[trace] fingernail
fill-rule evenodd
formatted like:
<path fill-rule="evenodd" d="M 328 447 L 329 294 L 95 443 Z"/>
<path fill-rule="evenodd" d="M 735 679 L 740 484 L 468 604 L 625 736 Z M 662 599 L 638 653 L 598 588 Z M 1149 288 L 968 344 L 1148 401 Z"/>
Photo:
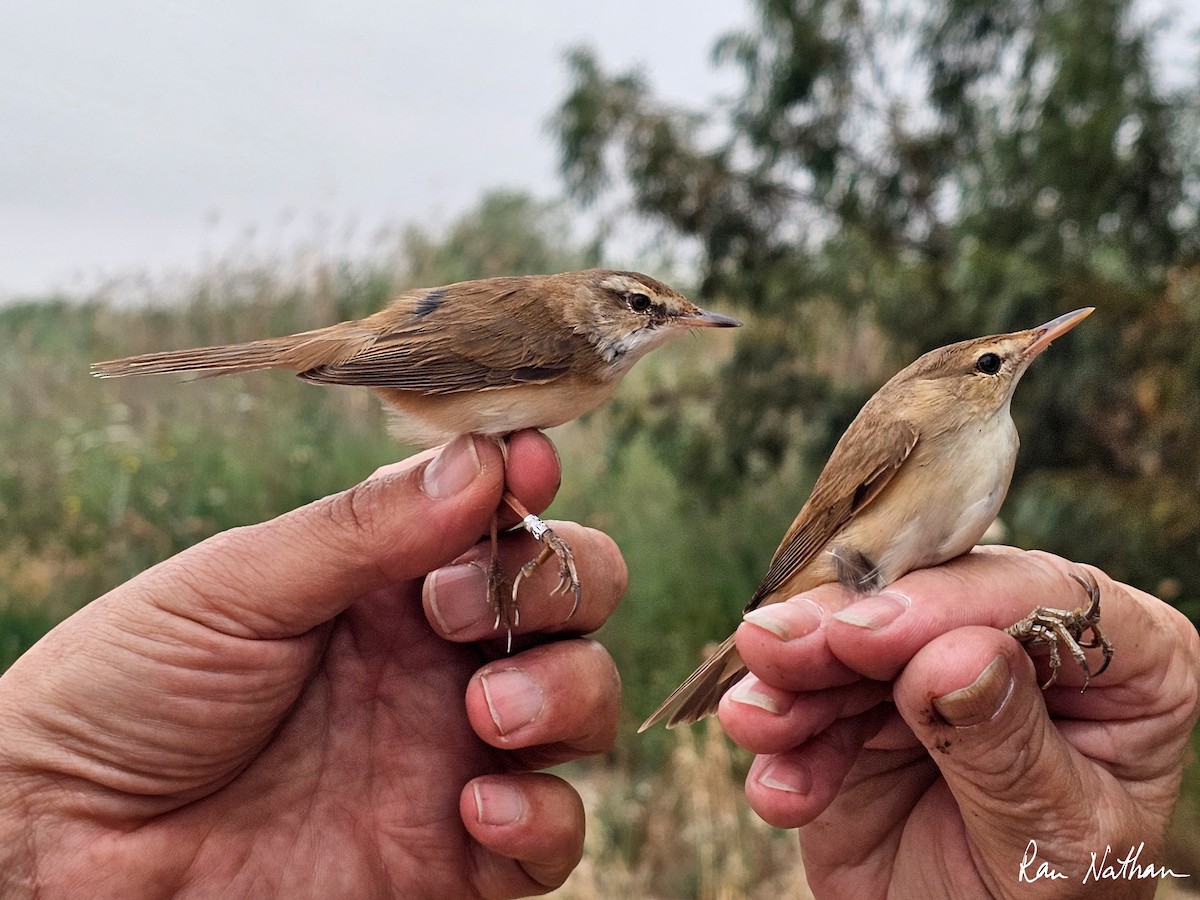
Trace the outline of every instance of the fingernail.
<path fill-rule="evenodd" d="M 450 635 L 479 622 L 484 617 L 490 615 L 487 604 L 481 601 L 486 597 L 487 576 L 480 566 L 473 563 L 468 563 L 438 569 L 426 576 L 425 585 L 431 614 L 443 634 Z"/>
<path fill-rule="evenodd" d="M 956 726 L 970 726 L 990 720 L 996 715 L 1013 689 L 1013 679 L 1007 658 L 1001 653 L 988 665 L 971 685 L 948 693 L 941 697 L 935 697 L 932 702 L 938 713 L 950 724 Z"/>
<path fill-rule="evenodd" d="M 758 779 L 759 784 L 767 788 L 794 794 L 805 794 L 811 789 L 811 778 L 806 768 L 795 765 L 787 765 L 781 760 L 775 760 L 766 767 Z"/>
<path fill-rule="evenodd" d="M 876 596 L 857 601 L 834 614 L 833 618 L 848 624 L 873 630 L 882 628 L 896 620 L 905 611 L 906 606 L 898 600 L 890 597 Z"/>
<path fill-rule="evenodd" d="M 812 601 L 807 598 L 801 597 L 757 608 L 743 615 L 743 620 L 771 633 L 783 641 L 789 641 L 803 637 L 817 630 L 821 622 L 821 609 Z"/>
<path fill-rule="evenodd" d="M 525 815 L 527 807 L 523 795 L 510 785 L 492 782 L 483 782 L 472 785 L 477 811 L 477 820 L 480 824 L 497 826 L 513 824 L 521 820 Z"/>
<path fill-rule="evenodd" d="M 764 710 L 775 715 L 779 715 L 785 712 L 785 708 L 774 694 L 768 693 L 764 685 L 754 677 L 743 678 L 730 692 L 730 701 Z"/>
<path fill-rule="evenodd" d="M 445 499 L 467 487 L 479 474 L 481 466 L 473 436 L 467 435 L 454 440 L 433 460 L 425 467 L 422 487 L 427 496 L 433 499 Z"/>
<path fill-rule="evenodd" d="M 500 734 L 506 736 L 533 722 L 540 714 L 546 700 L 539 684 L 519 669 L 506 669 L 482 675 L 480 680 L 490 713 Z"/>

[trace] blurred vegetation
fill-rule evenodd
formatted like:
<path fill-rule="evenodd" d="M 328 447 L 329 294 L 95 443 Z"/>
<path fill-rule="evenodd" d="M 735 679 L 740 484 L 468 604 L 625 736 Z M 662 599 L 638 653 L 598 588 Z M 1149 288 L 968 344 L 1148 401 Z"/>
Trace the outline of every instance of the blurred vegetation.
<path fill-rule="evenodd" d="M 719 309 L 744 315 L 750 328 L 675 342 L 639 364 L 608 408 L 557 431 L 565 482 L 551 514 L 581 519 L 614 535 L 630 563 L 631 590 L 602 637 L 618 661 L 626 691 L 627 728 L 612 771 L 598 776 L 590 852 L 608 877 L 638 896 L 749 896 L 713 879 L 733 866 L 712 844 L 745 844 L 751 860 L 779 849 L 725 804 L 747 762 L 660 729 L 632 740 L 632 727 L 695 665 L 704 643 L 727 634 L 837 437 L 873 390 L 918 353 L 948 341 L 1036 325 L 1067 309 L 1094 304 L 1098 312 L 1035 365 L 1013 403 L 1023 442 L 1013 489 L 1002 513 L 1011 542 L 1094 563 L 1200 617 L 1200 83 L 1170 90 L 1150 61 L 1150 30 L 1132 3 L 940 0 L 915 8 L 832 0 L 754 0 L 755 24 L 716 42 L 715 60 L 743 72 L 741 95 L 703 110 L 668 107 L 637 72 L 612 73 L 587 49 L 570 54 L 571 86 L 553 120 L 569 192 L 617 221 L 649 222 L 694 265 L 646 268 Z M 104 296 L 35 298 L 0 309 L 0 665 L 5 667 L 58 619 L 139 571 L 216 531 L 266 518 L 347 486 L 400 454 L 370 393 L 264 373 L 185 384 L 169 378 L 93 381 L 87 363 L 124 354 L 289 333 L 368 313 L 404 287 L 615 263 L 600 244 L 573 237 L 568 208 L 501 191 L 439 234 L 411 226 L 377 257 L 349 263 L 310 258 L 215 265 L 173 300 L 129 305 Z M 1175 834 L 1195 833 L 1200 791 L 1193 765 Z M 658 764 L 672 767 L 667 794 L 651 796 L 636 774 Z M 654 829 L 690 814 L 711 819 L 712 832 L 683 828 L 668 842 Z M 1177 870 L 1200 869 L 1195 842 L 1176 838 Z M 741 886 L 764 883 L 759 869 L 735 872 Z M 654 853 L 679 857 L 668 873 Z"/>
<path fill-rule="evenodd" d="M 745 755 L 733 745 L 713 720 L 696 727 L 672 732 L 671 748 L 659 778 L 639 778 L 626 767 L 575 764 L 566 775 L 580 791 L 587 811 L 588 823 L 583 861 L 563 887 L 551 895 L 562 900 L 610 900 L 614 898 L 699 898 L 703 900 L 811 900 L 793 833 L 770 827 L 750 811 L 742 794 Z"/>
<path fill-rule="evenodd" d="M 133 574 L 217 531 L 261 520 L 348 486 L 404 452 L 387 433 L 383 413 L 367 391 L 336 388 L 319 390 L 277 373 L 185 383 L 169 378 L 101 382 L 89 377 L 89 362 L 146 350 L 242 340 L 312 328 L 376 310 L 402 286 L 444 283 L 493 271 L 557 271 L 589 265 L 593 255 L 569 245 L 561 210 L 520 194 L 496 193 L 485 198 L 476 210 L 438 236 L 407 228 L 394 252 L 351 265 L 306 258 L 214 266 L 173 301 L 131 306 L 100 297 L 40 299 L 0 307 L 0 376 L 10 388 L 0 394 L 0 666 L 7 666 L 57 620 Z"/>

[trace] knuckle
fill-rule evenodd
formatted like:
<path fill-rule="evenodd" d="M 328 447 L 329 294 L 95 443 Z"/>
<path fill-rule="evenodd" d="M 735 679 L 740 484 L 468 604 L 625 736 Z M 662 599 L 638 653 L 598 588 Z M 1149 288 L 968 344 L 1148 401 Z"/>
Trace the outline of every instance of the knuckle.
<path fill-rule="evenodd" d="M 377 507 L 373 498 L 378 480 L 367 480 L 331 497 L 324 508 L 325 516 L 338 531 L 349 531 L 358 536 L 369 536 L 377 530 Z"/>
<path fill-rule="evenodd" d="M 386 523 L 383 519 L 387 506 L 379 501 L 382 480 L 369 479 L 321 501 L 318 508 L 320 514 L 314 517 L 311 528 L 319 532 L 321 541 L 328 545 L 332 544 L 336 549 L 358 562 L 369 562 L 374 567 L 385 545 Z"/>

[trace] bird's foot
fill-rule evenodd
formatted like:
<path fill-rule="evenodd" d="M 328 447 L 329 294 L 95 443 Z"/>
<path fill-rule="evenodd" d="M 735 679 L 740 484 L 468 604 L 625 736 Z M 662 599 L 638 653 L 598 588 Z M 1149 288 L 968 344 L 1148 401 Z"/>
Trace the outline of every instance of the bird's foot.
<path fill-rule="evenodd" d="M 559 564 L 559 582 L 553 593 L 572 592 L 572 608 L 566 618 L 570 619 L 578 609 L 581 598 L 581 586 L 572 550 L 569 545 L 550 528 L 545 522 L 525 508 L 515 497 L 506 493 L 504 499 L 522 518 L 522 527 L 544 545 L 539 555 L 525 564 L 514 579 L 511 596 L 512 608 L 516 608 L 519 589 L 522 583 L 552 557 L 557 557 Z"/>
<path fill-rule="evenodd" d="M 502 628 L 506 631 L 506 653 L 511 653 L 514 629 L 519 625 L 519 609 L 516 602 L 514 592 L 510 591 L 508 581 L 505 577 L 497 554 L 493 552 L 487 572 L 487 587 L 489 603 L 495 611 L 494 629 L 498 631 Z"/>
<path fill-rule="evenodd" d="M 1101 648 L 1105 660 L 1094 676 L 1099 676 L 1108 668 L 1113 656 L 1113 646 L 1100 629 L 1100 589 L 1094 577 L 1085 571 L 1083 576 L 1074 573 L 1070 576 L 1083 586 L 1090 599 L 1089 606 L 1069 611 L 1038 606 L 1027 616 L 1004 631 L 1024 644 L 1046 644 L 1049 648 L 1050 676 L 1041 688 L 1049 688 L 1057 679 L 1061 663 L 1059 645 L 1065 646 L 1084 673 L 1084 682 L 1082 690 L 1086 690 L 1092 676 L 1084 650 Z M 1093 636 L 1085 642 L 1082 637 L 1089 632 Z"/>
<path fill-rule="evenodd" d="M 581 597 L 581 588 L 572 551 L 569 545 L 538 517 L 530 515 L 523 522 L 524 527 L 536 538 L 545 544 L 538 556 L 524 565 L 514 581 L 512 593 L 514 606 L 521 582 L 532 575 L 537 569 L 555 555 L 559 563 L 559 582 L 553 593 L 565 593 L 569 590 L 572 594 L 572 607 L 567 616 L 568 621 L 578 609 Z"/>

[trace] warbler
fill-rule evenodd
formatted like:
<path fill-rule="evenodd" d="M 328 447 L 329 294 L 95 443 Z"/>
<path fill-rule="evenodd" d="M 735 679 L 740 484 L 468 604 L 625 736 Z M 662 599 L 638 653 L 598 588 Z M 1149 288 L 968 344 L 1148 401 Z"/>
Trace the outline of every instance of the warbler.
<path fill-rule="evenodd" d="M 780 601 L 834 580 L 861 594 L 878 592 L 911 570 L 934 566 L 971 550 L 995 518 L 1009 488 L 1020 440 L 1009 410 L 1015 387 L 1031 362 L 1055 340 L 1087 317 L 1094 309 L 1084 307 L 1033 329 L 969 340 L 930 351 L 894 376 L 867 402 L 836 445 L 807 500 L 784 537 L 745 611 Z M 1089 592 L 1090 606 L 1075 610 L 1040 609 L 1008 630 L 1020 640 L 1050 644 L 1052 682 L 1059 668 L 1058 645 L 1062 642 L 1090 678 L 1083 648 L 1103 647 L 1106 669 L 1113 650 L 1099 629 L 1099 593 L 1094 581 L 1077 578 Z M 694 722 L 716 711 L 722 695 L 746 673 L 732 635 L 640 726 L 642 732 L 664 717 L 669 727 Z M 1090 630 L 1092 641 L 1081 639 Z"/>
<path fill-rule="evenodd" d="M 309 382 L 369 386 L 391 410 L 392 431 L 405 442 L 432 447 L 468 433 L 499 439 L 519 429 L 556 427 L 603 404 L 629 369 L 646 353 L 691 328 L 738 326 L 737 319 L 703 310 L 667 284 L 640 273 L 599 268 L 559 274 L 497 277 L 408 291 L 371 316 L 305 332 L 243 343 L 152 353 L 96 363 L 92 374 L 103 377 L 189 372 L 218 375 L 266 369 L 290 369 Z M 573 593 L 572 615 L 579 605 L 581 588 L 572 552 L 565 542 L 506 490 L 503 501 L 521 517 L 523 526 L 545 546 L 517 575 L 509 598 L 502 598 L 494 516 L 489 591 L 497 610 L 497 627 L 506 626 L 510 648 L 513 628 L 517 623 L 517 592 L 521 581 L 552 556 L 559 557 L 561 589 Z"/>

